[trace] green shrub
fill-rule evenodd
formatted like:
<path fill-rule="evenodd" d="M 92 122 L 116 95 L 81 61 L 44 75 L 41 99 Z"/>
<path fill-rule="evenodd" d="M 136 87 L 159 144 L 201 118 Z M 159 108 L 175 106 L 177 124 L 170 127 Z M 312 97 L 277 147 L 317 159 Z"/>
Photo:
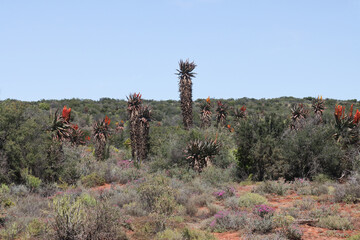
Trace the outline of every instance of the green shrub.
<path fill-rule="evenodd" d="M 273 217 L 274 226 L 277 227 L 283 228 L 291 225 L 295 220 L 295 218 L 289 215 L 282 214 L 278 214 Z"/>
<path fill-rule="evenodd" d="M 213 186 L 220 186 L 233 180 L 233 178 L 231 175 L 230 169 L 224 169 L 213 166 L 208 166 L 210 167 L 205 168 L 201 174 L 201 177 L 203 181 L 212 185 Z"/>
<path fill-rule="evenodd" d="M 216 238 L 210 233 L 199 230 L 193 229 L 185 228 L 182 233 L 183 237 L 184 240 L 215 240 Z"/>
<path fill-rule="evenodd" d="M 352 236 L 348 238 L 346 239 L 348 240 L 360 240 L 360 234 L 357 234 Z"/>
<path fill-rule="evenodd" d="M 355 183 L 348 183 L 339 185 L 339 184 L 335 186 L 335 190 L 334 197 L 336 202 L 356 203 L 357 202 L 359 201 L 360 197 L 360 184 L 357 182 L 353 182 Z"/>
<path fill-rule="evenodd" d="M 349 230 L 353 228 L 353 227 L 350 221 L 346 218 L 338 216 L 328 216 L 326 217 L 322 217 L 320 218 L 318 224 L 317 222 L 317 226 L 334 230 Z"/>
<path fill-rule="evenodd" d="M 100 176 L 95 172 L 83 177 L 81 179 L 81 181 L 84 186 L 89 188 L 104 185 L 105 183 L 105 179 L 101 176 Z"/>
<path fill-rule="evenodd" d="M 66 239 L 74 240 L 77 239 L 111 239 L 122 240 L 127 239 L 125 234 L 122 231 L 119 212 L 114 208 L 110 207 L 106 202 L 97 202 L 94 206 L 91 199 L 85 195 L 76 198 L 76 197 L 69 195 L 62 195 L 53 199 L 54 220 L 53 224 L 54 234 L 53 238 L 61 240 Z"/>
<path fill-rule="evenodd" d="M 169 186 L 169 179 L 161 175 L 157 175 L 142 183 L 137 189 L 139 194 L 140 202 L 145 210 L 149 212 L 153 212 L 161 214 L 170 215 L 172 214 L 176 207 L 175 194 L 174 190 Z"/>
<path fill-rule="evenodd" d="M 41 220 L 35 219 L 28 224 L 28 225 L 26 229 L 27 234 L 31 237 L 36 237 L 40 236 L 44 234 L 46 230 L 46 226 L 45 223 L 40 221 Z"/>
<path fill-rule="evenodd" d="M 244 212 L 232 211 L 220 211 L 215 214 L 213 219 L 209 226 L 212 232 L 222 232 L 226 231 L 233 230 L 237 231 L 243 229 L 248 224 L 248 220 L 249 218 L 248 214 Z"/>
<path fill-rule="evenodd" d="M 164 231 L 160 232 L 156 235 L 156 239 L 159 240 L 183 240 L 183 237 L 181 232 L 177 230 L 165 229 Z"/>
<path fill-rule="evenodd" d="M 30 188 L 32 190 L 30 191 L 35 191 L 39 189 L 40 186 L 42 181 L 38 178 L 30 174 L 28 169 L 24 169 L 21 171 L 21 175 L 24 180 L 25 180 L 26 184 L 26 186 Z"/>
<path fill-rule="evenodd" d="M 284 156 L 286 160 L 284 167 L 285 174 L 285 178 L 289 180 L 296 178 L 301 178 L 308 177 L 312 178 L 321 174 L 325 174 L 332 177 L 339 177 L 344 169 L 341 160 L 344 155 L 344 153 L 340 145 L 336 143 L 333 138 L 334 132 L 334 128 L 327 125 L 315 125 L 308 121 L 303 128 L 297 131 L 290 131 L 283 139 L 283 143 L 282 147 Z"/>
<path fill-rule="evenodd" d="M 282 196 L 287 194 L 287 193 L 290 188 L 289 184 L 286 184 L 283 179 L 278 181 L 265 181 L 263 182 L 254 189 L 254 192 L 264 194 L 276 194 Z"/>
<path fill-rule="evenodd" d="M 331 180 L 331 179 L 328 175 L 320 173 L 321 174 L 318 174 L 313 177 L 313 181 L 314 181 L 321 184 L 328 182 L 332 181 Z"/>
<path fill-rule="evenodd" d="M 240 195 L 239 202 L 239 207 L 244 207 L 251 208 L 255 206 L 256 205 L 266 204 L 267 203 L 267 199 L 264 197 L 258 194 L 254 193 L 247 193 L 241 196 Z"/>
<path fill-rule="evenodd" d="M 275 114 L 265 114 L 265 117 L 257 116 L 250 116 L 246 120 L 240 121 L 236 129 L 236 138 L 237 148 L 235 155 L 237 160 L 239 173 L 242 177 L 246 177 L 252 173 L 254 180 L 272 179 L 276 179 L 284 175 L 284 171 L 282 167 L 284 161 L 281 150 L 281 137 L 284 131 L 287 127 L 287 123 L 284 118 Z"/>
<path fill-rule="evenodd" d="M 311 210 L 315 205 L 315 201 L 313 199 L 309 198 L 305 198 L 301 200 L 297 200 L 294 204 L 294 208 L 295 207 L 302 211 L 309 210 Z"/>
<path fill-rule="evenodd" d="M 263 218 L 259 217 L 257 217 L 250 220 L 249 226 L 252 230 L 254 232 L 263 233 L 267 233 L 271 231 L 274 227 L 273 217 L 267 217 Z"/>
<path fill-rule="evenodd" d="M 282 229 L 282 231 L 286 238 L 290 240 L 301 240 L 303 235 L 303 233 L 299 227 L 294 225 L 290 225 Z"/>
<path fill-rule="evenodd" d="M 0 238 L 4 240 L 16 240 L 18 237 L 19 232 L 20 234 L 21 229 L 16 222 L 13 223 L 7 226 L 3 229 L 0 230 Z"/>

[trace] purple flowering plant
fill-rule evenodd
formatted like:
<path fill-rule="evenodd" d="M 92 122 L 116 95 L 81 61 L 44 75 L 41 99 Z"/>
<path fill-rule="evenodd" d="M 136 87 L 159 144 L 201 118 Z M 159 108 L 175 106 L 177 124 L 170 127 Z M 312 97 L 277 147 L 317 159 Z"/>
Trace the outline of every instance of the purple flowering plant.
<path fill-rule="evenodd" d="M 232 187 L 225 187 L 225 190 L 222 190 L 216 191 L 212 194 L 218 199 L 221 200 L 235 195 L 235 189 Z"/>
<path fill-rule="evenodd" d="M 261 205 L 256 205 L 253 210 L 254 213 L 259 216 L 263 218 L 265 217 L 269 217 L 273 216 L 273 215 L 275 211 L 275 209 L 269 206 L 263 204 Z"/>

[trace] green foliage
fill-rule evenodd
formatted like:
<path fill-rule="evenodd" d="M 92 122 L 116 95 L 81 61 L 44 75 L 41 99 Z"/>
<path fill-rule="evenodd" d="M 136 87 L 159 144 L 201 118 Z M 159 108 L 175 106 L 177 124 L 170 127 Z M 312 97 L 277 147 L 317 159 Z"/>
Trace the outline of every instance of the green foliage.
<path fill-rule="evenodd" d="M 3 229 L 0 230 L 0 235 L 1 239 L 6 240 L 16 240 L 21 230 L 17 223 L 12 223 L 12 224 Z"/>
<path fill-rule="evenodd" d="M 211 234 L 210 233 L 194 229 L 186 228 L 183 231 L 183 239 L 188 240 L 215 240 L 215 237 Z"/>
<path fill-rule="evenodd" d="M 274 181 L 265 181 L 263 182 L 254 189 L 254 192 L 264 194 L 271 194 L 273 193 L 281 196 L 286 195 L 289 189 L 290 189 L 290 185 L 285 183 L 283 179 L 282 180 Z"/>
<path fill-rule="evenodd" d="M 105 179 L 101 176 L 100 176 L 95 172 L 81 178 L 81 181 L 84 186 L 89 188 L 92 187 L 100 186 L 105 184 Z"/>
<path fill-rule="evenodd" d="M 324 228 L 325 228 L 336 230 L 349 230 L 353 228 L 353 227 L 350 221 L 346 218 L 339 216 L 328 216 L 326 217 L 322 217 L 320 218 L 318 224 L 317 222 L 317 226 Z"/>
<path fill-rule="evenodd" d="M 309 122 L 299 131 L 292 131 L 285 137 L 283 142 L 284 156 L 287 160 L 284 168 L 286 179 L 302 178 L 315 176 L 321 173 L 331 176 L 339 177 L 343 170 L 343 166 L 341 160 L 343 157 L 343 152 L 341 148 L 333 139 L 334 130 L 332 126 L 318 125 L 314 125 Z"/>
<path fill-rule="evenodd" d="M 284 161 L 281 150 L 281 137 L 287 125 L 287 123 L 283 117 L 272 114 L 268 114 L 263 117 L 259 116 L 251 116 L 247 119 L 240 122 L 236 129 L 236 135 L 237 149 L 235 154 L 238 164 L 239 173 L 244 177 L 252 173 L 254 180 L 262 180 L 268 178 L 276 178 L 280 177 L 284 174 L 281 166 Z"/>
<path fill-rule="evenodd" d="M 46 227 L 45 223 L 38 219 L 33 219 L 28 225 L 26 229 L 26 231 L 30 238 L 31 237 L 38 237 L 42 235 L 46 232 Z"/>
<path fill-rule="evenodd" d="M 267 199 L 264 197 L 258 194 L 254 193 L 247 193 L 245 194 L 240 196 L 239 201 L 239 207 L 243 207 L 250 208 L 254 207 L 256 205 L 266 204 L 267 203 Z"/>
<path fill-rule="evenodd" d="M 89 201 L 89 197 L 84 196 L 76 198 L 76 197 L 69 195 L 64 195 L 56 198 L 53 201 L 53 208 L 55 215 L 53 224 L 54 234 L 53 238 L 61 240 L 66 239 L 70 240 L 85 239 L 97 239 L 95 240 L 106 239 L 123 240 L 127 239 L 125 234 L 122 232 L 119 219 L 120 217 L 119 213 L 105 202 L 97 202 L 94 205 L 92 200 Z"/>
<path fill-rule="evenodd" d="M 25 180 L 26 186 L 30 188 L 31 191 L 36 191 L 38 190 L 40 186 L 42 181 L 38 178 L 30 174 L 28 169 L 25 169 L 21 170 L 21 177 Z"/>
<path fill-rule="evenodd" d="M 176 207 L 175 194 L 174 190 L 169 186 L 169 179 L 161 175 L 157 175 L 150 179 L 149 179 L 138 187 L 137 191 L 138 191 L 141 203 L 146 211 L 161 214 L 168 216 L 172 214 Z"/>

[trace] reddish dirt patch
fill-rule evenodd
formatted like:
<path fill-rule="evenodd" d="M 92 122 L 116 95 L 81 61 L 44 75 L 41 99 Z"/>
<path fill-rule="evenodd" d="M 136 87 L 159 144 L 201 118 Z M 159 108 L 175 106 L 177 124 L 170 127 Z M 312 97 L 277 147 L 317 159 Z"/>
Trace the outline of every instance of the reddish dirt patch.
<path fill-rule="evenodd" d="M 342 230 L 331 231 L 327 229 L 305 225 L 302 225 L 301 228 L 302 229 L 304 234 L 303 237 L 304 240 L 335 240 L 344 239 L 351 235 L 355 234 L 351 231 L 340 231 Z"/>
<path fill-rule="evenodd" d="M 214 233 L 214 236 L 219 240 L 237 240 L 241 239 L 240 236 L 239 232 L 225 232 L 221 233 Z"/>
<path fill-rule="evenodd" d="M 295 193 L 292 194 L 287 196 L 285 196 L 269 195 L 267 198 L 269 202 L 269 204 L 273 207 L 278 211 L 279 211 L 283 208 L 288 208 L 293 206 L 293 202 L 296 200 L 302 199 Z"/>
<path fill-rule="evenodd" d="M 253 191 L 251 190 L 256 186 L 254 185 L 247 185 L 243 186 L 238 186 L 234 189 L 236 189 L 236 196 L 239 196 L 245 193 L 249 192 Z"/>

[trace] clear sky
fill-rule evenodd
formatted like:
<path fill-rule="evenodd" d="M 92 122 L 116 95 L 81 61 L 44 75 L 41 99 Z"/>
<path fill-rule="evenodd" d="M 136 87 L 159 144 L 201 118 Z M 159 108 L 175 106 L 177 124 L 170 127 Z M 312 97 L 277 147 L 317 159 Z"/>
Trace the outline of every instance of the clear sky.
<path fill-rule="evenodd" d="M 304 97 L 322 95 L 329 98 L 344 99 L 360 99 L 360 0 L 125 0 L 0 0 L 0 101 L 9 98 L 28 100 L 78 98 L 97 100 L 103 97 L 123 99 L 130 93 L 141 92 L 145 99 L 179 99 L 178 82 L 175 73 L 180 59 L 189 59 L 199 65 L 194 71 L 198 73 L 193 82 L 193 99 L 210 97 L 219 98 L 272 98 L 284 96 Z"/>

